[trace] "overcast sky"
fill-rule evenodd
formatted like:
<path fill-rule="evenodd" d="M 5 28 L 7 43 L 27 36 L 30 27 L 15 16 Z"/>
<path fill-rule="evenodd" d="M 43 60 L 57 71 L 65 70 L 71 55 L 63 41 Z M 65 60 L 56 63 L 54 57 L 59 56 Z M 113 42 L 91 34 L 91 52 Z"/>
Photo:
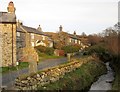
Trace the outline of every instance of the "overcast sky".
<path fill-rule="evenodd" d="M 97 33 L 100 32 L 106 28 L 112 26 L 118 22 L 118 1 L 120 0 L 11 0 L 13 1 L 16 8 L 16 12 L 17 18 L 18 19 L 22 21 L 24 25 L 36 28 L 37 28 L 39 24 L 45 32 L 49 31 L 54 32 L 58 31 L 59 25 L 61 25 L 63 26 L 63 30 L 72 34 L 75 30 L 77 34 L 82 34 L 80 33 L 84 32 L 87 34 Z M 7 11 L 7 7 L 10 0 L 0 0 L 0 11 Z"/>

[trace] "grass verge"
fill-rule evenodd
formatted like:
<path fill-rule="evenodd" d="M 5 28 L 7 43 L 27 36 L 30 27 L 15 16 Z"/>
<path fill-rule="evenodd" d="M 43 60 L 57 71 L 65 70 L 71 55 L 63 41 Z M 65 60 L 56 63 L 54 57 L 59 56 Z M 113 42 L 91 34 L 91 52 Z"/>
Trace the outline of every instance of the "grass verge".
<path fill-rule="evenodd" d="M 48 55 L 44 53 L 39 53 L 39 62 L 40 62 L 46 59 L 53 59 L 62 58 L 64 56 L 58 56 L 52 55 Z"/>
<path fill-rule="evenodd" d="M 13 71 L 20 69 L 22 69 L 28 67 L 29 63 L 27 62 L 20 62 L 18 66 L 12 66 L 4 67 L 0 67 L 0 73 L 5 73 Z"/>

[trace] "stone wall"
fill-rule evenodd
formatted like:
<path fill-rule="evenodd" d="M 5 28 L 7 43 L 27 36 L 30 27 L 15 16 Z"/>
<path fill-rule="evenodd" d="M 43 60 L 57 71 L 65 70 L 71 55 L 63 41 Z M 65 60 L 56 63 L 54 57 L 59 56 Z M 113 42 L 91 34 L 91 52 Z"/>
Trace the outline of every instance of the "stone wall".
<path fill-rule="evenodd" d="M 0 24 L 1 37 L 2 41 L 1 41 L 2 55 L 1 54 L 2 58 L 2 62 L 1 60 L 2 63 L 2 66 L 16 65 L 16 24 L 11 24 L 13 23 L 7 24 L 9 23 L 3 24 L 4 23 Z M 13 30 L 13 34 L 12 32 Z"/>
<path fill-rule="evenodd" d="M 87 62 L 91 59 L 93 58 L 89 57 L 87 58 L 89 59 L 82 59 L 78 60 L 74 59 L 73 61 L 66 64 L 65 64 L 51 68 L 41 71 L 37 73 L 25 76 L 21 76 L 16 79 L 15 84 L 15 88 L 17 88 L 19 90 L 33 90 L 37 89 L 38 86 L 45 86 L 43 85 L 48 84 L 56 81 L 63 77 L 66 73 L 73 71 L 80 67 L 82 64 Z"/>

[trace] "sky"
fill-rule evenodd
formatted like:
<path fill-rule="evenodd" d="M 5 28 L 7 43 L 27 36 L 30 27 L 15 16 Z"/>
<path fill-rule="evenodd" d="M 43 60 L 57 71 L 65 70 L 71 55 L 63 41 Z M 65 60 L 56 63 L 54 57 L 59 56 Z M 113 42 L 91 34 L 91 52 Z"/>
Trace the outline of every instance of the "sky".
<path fill-rule="evenodd" d="M 83 32 L 85 32 L 87 34 L 91 34 L 98 33 L 107 28 L 112 26 L 118 22 L 118 1 L 120 0 L 12 0 L 13 2 L 14 2 L 14 6 L 16 7 L 16 13 L 15 11 L 17 18 L 18 19 L 23 22 L 24 25 L 36 28 L 39 26 L 37 25 L 41 25 L 43 31 L 46 32 L 56 32 L 59 30 L 59 26 L 62 25 L 63 27 L 63 31 L 70 33 L 73 33 L 75 30 L 78 35 L 79 35 Z M 8 4 L 11 0 L 5 0 L 0 0 L 0 11 L 7 11 L 7 8 Z"/>

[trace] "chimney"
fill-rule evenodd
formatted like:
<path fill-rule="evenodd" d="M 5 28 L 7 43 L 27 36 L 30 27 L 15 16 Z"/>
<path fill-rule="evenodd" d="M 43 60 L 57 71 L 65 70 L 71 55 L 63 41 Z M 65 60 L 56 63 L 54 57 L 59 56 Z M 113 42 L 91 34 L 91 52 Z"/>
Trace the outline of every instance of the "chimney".
<path fill-rule="evenodd" d="M 62 32 L 62 28 L 63 30 L 62 25 L 60 25 L 59 30 L 61 32 Z"/>
<path fill-rule="evenodd" d="M 40 25 L 39 26 L 37 29 L 38 31 L 42 32 L 42 29 Z"/>
<path fill-rule="evenodd" d="M 23 25 L 23 24 L 19 19 L 17 22 L 17 26 Z"/>
<path fill-rule="evenodd" d="M 76 31 L 75 30 L 73 34 L 76 35 Z"/>
<path fill-rule="evenodd" d="M 15 9 L 16 10 L 14 6 L 14 3 L 11 1 L 10 1 L 7 8 L 9 14 L 10 13 L 15 13 Z"/>

